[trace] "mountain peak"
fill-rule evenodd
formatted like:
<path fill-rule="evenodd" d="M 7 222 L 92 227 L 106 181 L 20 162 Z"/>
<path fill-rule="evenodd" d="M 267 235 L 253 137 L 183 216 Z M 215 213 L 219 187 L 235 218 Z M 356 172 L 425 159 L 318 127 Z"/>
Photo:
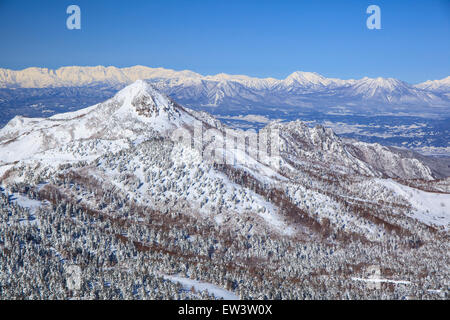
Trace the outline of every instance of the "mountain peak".
<path fill-rule="evenodd" d="M 118 101 L 124 109 L 130 108 L 136 111 L 139 115 L 147 117 L 157 117 L 163 114 L 167 115 L 169 119 L 173 117 L 180 112 L 175 107 L 174 103 L 165 95 L 159 92 L 154 86 L 143 80 L 138 80 L 119 91 L 113 98 Z"/>
<path fill-rule="evenodd" d="M 359 81 L 358 81 L 357 85 L 360 87 L 364 87 L 364 88 L 376 90 L 377 89 L 383 89 L 387 90 L 392 91 L 398 88 L 408 87 L 409 86 L 405 83 L 399 80 L 392 78 L 385 78 L 381 77 L 373 78 L 364 77 L 364 78 Z"/>
<path fill-rule="evenodd" d="M 449 91 L 450 87 L 450 76 L 447 77 L 439 80 L 429 80 L 422 83 L 420 83 L 414 86 L 420 89 L 429 90 L 445 93 Z"/>
<path fill-rule="evenodd" d="M 326 85 L 329 81 L 328 79 L 319 74 L 314 72 L 310 72 L 296 71 L 289 75 L 284 81 L 287 85 L 296 85 L 307 86 Z"/>
<path fill-rule="evenodd" d="M 143 94 L 153 94 L 158 91 L 149 83 L 143 80 L 136 80 L 136 81 L 119 91 L 115 96 L 116 97 L 120 99 L 120 98 L 124 98 L 132 96 L 135 96 Z"/>
<path fill-rule="evenodd" d="M 287 79 L 298 80 L 302 80 L 302 81 L 306 80 L 312 82 L 317 82 L 317 81 L 325 79 L 324 77 L 317 73 L 313 72 L 295 71 L 286 78 Z"/>

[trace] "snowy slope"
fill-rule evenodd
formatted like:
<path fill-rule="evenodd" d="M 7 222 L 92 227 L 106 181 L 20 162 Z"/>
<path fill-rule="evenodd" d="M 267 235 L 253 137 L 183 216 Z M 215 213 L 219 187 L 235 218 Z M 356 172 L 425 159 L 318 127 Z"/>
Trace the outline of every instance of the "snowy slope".
<path fill-rule="evenodd" d="M 405 199 L 412 204 L 414 211 L 412 217 L 428 225 L 442 226 L 446 228 L 450 227 L 450 194 L 444 194 L 427 192 L 403 185 L 391 180 L 378 179 L 376 182 L 383 185 L 392 190 L 397 194 Z"/>
<path fill-rule="evenodd" d="M 438 92 L 447 93 L 447 95 L 450 91 L 450 76 L 440 80 L 429 80 L 425 82 L 416 85 L 414 86 L 421 89 L 428 90 L 434 92 Z"/>
<path fill-rule="evenodd" d="M 221 298 L 225 300 L 239 300 L 239 297 L 231 292 L 210 283 L 198 281 L 183 277 L 174 275 L 164 275 L 163 278 L 176 283 L 180 283 L 183 287 L 184 290 L 189 291 L 193 287 L 195 291 L 200 293 L 206 291 L 210 294 L 214 295 L 217 298 Z"/>

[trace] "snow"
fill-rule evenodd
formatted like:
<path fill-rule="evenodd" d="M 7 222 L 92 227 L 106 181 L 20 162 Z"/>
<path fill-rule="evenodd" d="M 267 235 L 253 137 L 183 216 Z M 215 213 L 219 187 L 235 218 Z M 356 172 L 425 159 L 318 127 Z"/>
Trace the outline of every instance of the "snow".
<path fill-rule="evenodd" d="M 42 202 L 37 200 L 31 199 L 27 197 L 17 193 L 15 193 L 11 195 L 14 196 L 10 199 L 21 207 L 29 209 L 31 214 L 35 214 L 36 210 L 42 207 Z"/>
<path fill-rule="evenodd" d="M 2 165 L 1 163 L 1 159 L 0 162 L 0 177 L 1 177 L 10 169 L 14 167 L 14 165 Z"/>
<path fill-rule="evenodd" d="M 267 211 L 263 212 L 258 212 L 258 214 L 266 223 L 268 225 L 275 229 L 279 232 L 284 235 L 291 236 L 295 234 L 295 229 L 291 227 L 286 225 L 286 224 L 279 215 L 275 213 L 276 211 L 273 205 L 269 205 L 271 206 L 266 206 Z"/>
<path fill-rule="evenodd" d="M 410 281 L 400 280 L 394 280 L 379 278 L 364 278 L 352 277 L 352 280 L 357 281 L 369 282 L 378 283 L 386 283 L 401 284 L 408 285 L 412 283 Z"/>
<path fill-rule="evenodd" d="M 179 276 L 175 275 L 164 275 L 163 278 L 172 282 L 176 283 L 180 283 L 183 287 L 184 290 L 191 290 L 192 287 L 194 287 L 195 291 L 200 292 L 208 291 L 208 293 L 213 295 L 217 298 L 222 298 L 225 300 L 239 300 L 239 297 L 233 293 L 210 283 L 206 282 L 202 282 Z"/>
<path fill-rule="evenodd" d="M 270 119 L 265 116 L 261 115 L 253 114 L 247 114 L 249 115 L 229 116 L 218 116 L 219 119 L 230 120 L 239 120 L 249 122 L 266 123 L 270 123 L 271 121 Z"/>
<path fill-rule="evenodd" d="M 448 92 L 450 89 L 450 76 L 440 80 L 429 80 L 418 84 L 414 86 L 421 89 L 426 89 L 431 91 L 440 92 Z"/>
<path fill-rule="evenodd" d="M 192 203 L 198 203 L 205 198 L 194 196 L 196 190 L 201 189 L 206 194 L 212 193 L 208 185 L 202 185 L 203 181 L 219 181 L 223 182 L 223 187 L 221 191 L 224 198 L 230 198 L 234 195 L 239 202 L 235 204 L 233 209 L 238 213 L 250 212 L 255 213 L 266 222 L 269 227 L 284 235 L 292 235 L 295 231 L 286 224 L 278 213 L 278 209 L 274 205 L 267 201 L 262 197 L 251 190 L 245 190 L 240 186 L 229 180 L 223 173 L 210 170 L 202 181 L 197 181 L 193 176 L 193 171 L 188 174 L 194 181 L 190 186 L 186 185 L 191 192 L 187 198 Z M 197 150 L 185 149 L 180 143 L 173 147 L 171 158 L 174 162 L 173 169 L 187 165 L 197 165 L 201 167 L 202 159 Z M 250 172 L 267 183 L 276 183 L 273 179 L 260 174 L 256 174 L 254 170 Z M 259 170 L 264 167 L 271 174 L 277 175 L 269 168 L 264 166 L 247 156 L 246 157 L 252 160 L 254 164 L 258 164 Z M 211 209 L 206 206 L 198 210 L 207 214 Z M 219 223 L 223 221 L 223 217 L 216 217 L 215 220 Z M 209 203 L 214 201 L 210 198 Z M 212 194 L 217 195 L 216 191 Z M 182 180 L 177 182 L 181 184 Z M 231 199 L 229 205 L 232 205 Z"/>
<path fill-rule="evenodd" d="M 28 209 L 31 216 L 31 219 L 19 219 L 18 222 L 22 225 L 40 225 L 40 221 L 34 216 L 37 210 L 43 206 L 42 202 L 37 200 L 31 199 L 23 195 L 16 193 L 12 193 L 10 197 L 11 202 L 25 209 Z M 0 188 L 0 192 L 6 195 L 6 191 L 4 189 Z"/>
<path fill-rule="evenodd" d="M 382 179 L 375 179 L 376 182 L 383 185 L 392 190 L 397 194 L 410 202 L 414 209 L 412 217 L 428 225 L 444 226 L 447 230 L 450 223 L 450 194 L 444 194 L 427 192 L 406 186 L 389 179 L 390 180 Z"/>
<path fill-rule="evenodd" d="M 82 86 L 101 83 L 107 83 L 111 85 L 122 84 L 129 84 L 140 79 L 165 79 L 173 81 L 177 84 L 198 82 L 203 80 L 221 82 L 234 82 L 241 83 L 253 88 L 268 88 L 283 85 L 299 84 L 306 85 L 335 85 L 344 86 L 359 83 L 377 87 L 392 88 L 398 85 L 398 80 L 390 78 L 369 78 L 365 77 L 359 80 L 349 79 L 347 80 L 328 78 L 314 72 L 295 71 L 284 79 L 250 77 L 245 75 L 231 75 L 223 73 L 205 76 L 188 70 L 179 71 L 161 68 L 152 68 L 144 66 L 136 66 L 124 68 L 98 66 L 92 67 L 69 66 L 55 70 L 44 68 L 29 68 L 18 71 L 0 68 L 0 87 L 42 88 L 47 87 Z M 437 90 L 443 87 L 446 91 L 450 85 L 450 76 L 440 80 L 431 80 L 415 85 L 416 88 Z"/>

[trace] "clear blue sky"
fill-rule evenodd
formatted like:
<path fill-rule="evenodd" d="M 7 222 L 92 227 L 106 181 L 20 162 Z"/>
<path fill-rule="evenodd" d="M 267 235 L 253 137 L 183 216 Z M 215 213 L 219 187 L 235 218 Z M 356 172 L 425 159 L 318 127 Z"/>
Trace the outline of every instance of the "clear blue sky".
<path fill-rule="evenodd" d="M 374 77 L 393 77 L 414 83 L 430 79 L 439 79 L 450 75 L 450 0 L 384 1 L 375 0 L 363 1 L 240 0 L 148 0 L 144 1 L 62 0 L 25 1 L 21 0 L 0 0 L 0 67 L 18 69 L 34 66 L 53 68 L 69 65 L 112 65 L 120 67 L 138 65 L 192 70 L 204 74 L 227 73 L 282 78 L 297 70 L 317 72 L 329 77 L 349 78 Z M 79 4 L 82 14 L 82 30 L 71 30 L 66 29 L 66 7 L 71 4 Z M 380 6 L 382 30 L 367 30 L 366 25 L 366 9 L 371 3 Z"/>

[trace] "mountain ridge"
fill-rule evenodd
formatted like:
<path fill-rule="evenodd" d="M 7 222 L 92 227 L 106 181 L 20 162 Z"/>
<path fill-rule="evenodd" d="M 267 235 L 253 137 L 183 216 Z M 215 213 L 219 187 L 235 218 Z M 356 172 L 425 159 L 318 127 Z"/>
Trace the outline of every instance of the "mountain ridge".
<path fill-rule="evenodd" d="M 128 67 L 120 68 L 113 66 L 99 66 L 67 66 L 54 69 L 35 67 L 31 67 L 20 70 L 15 70 L 4 68 L 0 68 L 0 87 L 16 86 L 23 88 L 41 88 L 51 86 L 59 87 L 67 85 L 71 86 L 86 85 L 109 80 L 123 83 L 126 81 L 134 81 L 148 77 L 155 78 L 181 78 L 202 79 L 220 81 L 228 80 L 240 82 L 251 81 L 285 82 L 310 83 L 318 83 L 322 81 L 326 83 L 334 81 L 341 83 L 351 84 L 356 81 L 370 79 L 376 80 L 381 79 L 396 79 L 394 78 L 381 78 L 383 77 L 372 78 L 364 77 L 360 79 L 349 79 L 327 78 L 315 72 L 297 71 L 293 72 L 283 79 L 277 79 L 273 77 L 262 78 L 243 75 L 238 75 L 222 73 L 214 75 L 202 75 L 193 71 L 187 70 L 176 70 L 159 67 L 155 68 L 139 65 Z M 410 85 L 421 88 L 425 88 L 427 84 L 442 82 L 448 84 L 450 76 L 442 79 L 429 80 L 419 83 Z M 55 81 L 55 83 L 47 82 L 51 80 Z"/>
<path fill-rule="evenodd" d="M 143 141 L 157 136 L 170 137 L 174 129 L 187 128 L 193 131 L 193 126 L 200 124 L 208 128 L 215 128 L 224 133 L 224 126 L 216 119 L 210 115 L 185 108 L 157 90 L 154 85 L 142 80 L 137 80 L 106 101 L 78 111 L 60 114 L 47 118 L 25 118 L 18 115 L 0 130 L 0 152 L 3 164 L 7 164 L 26 159 L 68 143 L 90 140 L 117 141 L 118 149 L 127 141 Z M 331 129 L 318 126 L 311 128 L 301 121 L 282 123 L 275 121 L 268 124 L 261 132 L 269 131 L 273 129 L 279 130 L 283 138 L 282 149 L 295 150 L 295 161 L 317 161 L 317 163 L 329 163 L 343 173 L 355 173 L 380 177 L 384 175 L 399 178 L 433 180 L 432 170 L 414 157 L 410 160 L 395 152 L 379 145 L 360 142 L 346 142 L 334 134 Z M 238 136 L 240 131 L 228 129 Z M 286 158 L 292 158 L 292 154 L 287 153 Z M 380 160 L 384 165 L 379 165 Z"/>

